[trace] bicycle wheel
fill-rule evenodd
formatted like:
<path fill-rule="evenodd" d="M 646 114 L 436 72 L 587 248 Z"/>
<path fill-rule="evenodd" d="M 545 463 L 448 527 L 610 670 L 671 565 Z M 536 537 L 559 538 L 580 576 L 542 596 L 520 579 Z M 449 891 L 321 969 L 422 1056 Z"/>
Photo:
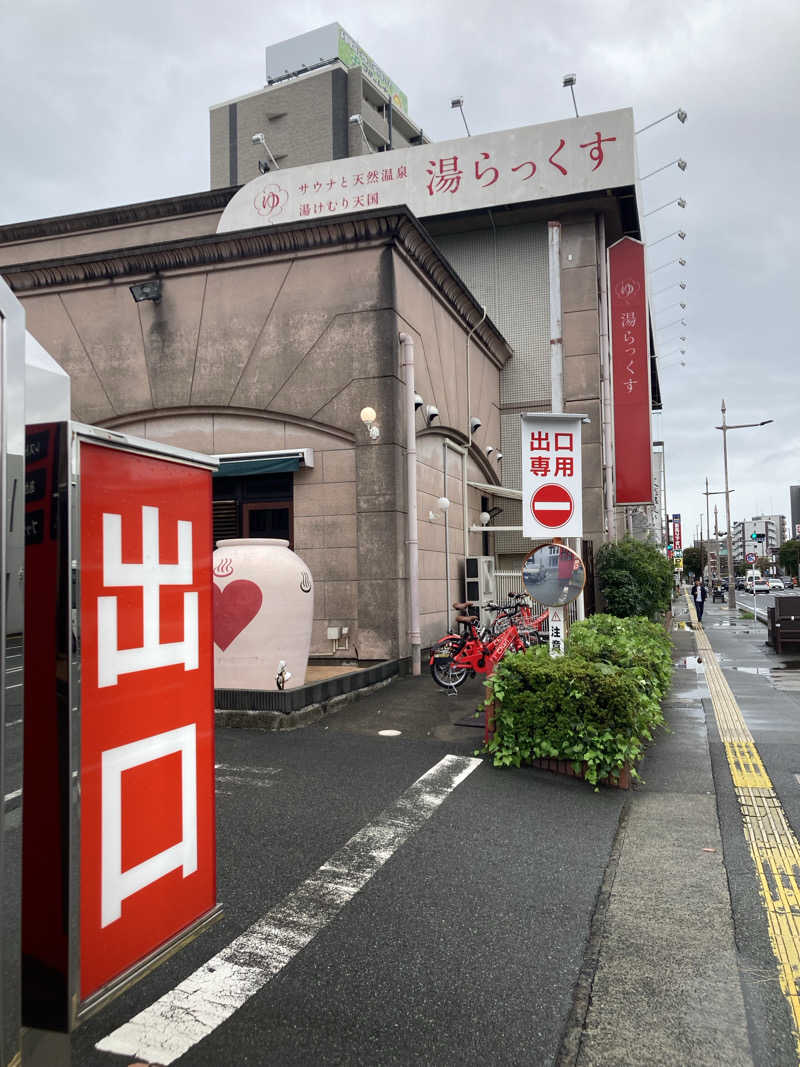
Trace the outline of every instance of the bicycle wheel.
<path fill-rule="evenodd" d="M 469 672 L 466 667 L 453 663 L 451 656 L 459 646 L 457 641 L 448 641 L 436 646 L 432 651 L 432 660 L 430 666 L 431 674 L 436 684 L 446 689 L 457 688 L 463 684 Z"/>

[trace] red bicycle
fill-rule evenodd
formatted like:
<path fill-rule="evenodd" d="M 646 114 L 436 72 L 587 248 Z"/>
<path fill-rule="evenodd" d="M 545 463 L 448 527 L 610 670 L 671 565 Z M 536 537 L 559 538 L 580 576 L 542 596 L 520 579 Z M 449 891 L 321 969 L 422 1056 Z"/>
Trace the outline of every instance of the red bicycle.
<path fill-rule="evenodd" d="M 477 674 L 489 674 L 508 651 L 523 651 L 532 643 L 538 643 L 538 636 L 524 641 L 515 622 L 515 616 L 521 611 L 519 603 L 503 605 L 488 604 L 486 608 L 503 614 L 509 621 L 507 626 L 494 635 L 490 630 L 485 640 L 478 629 L 478 616 L 468 612 L 476 606 L 472 602 L 454 603 L 455 608 L 463 613 L 456 616 L 455 621 L 461 626 L 461 633 L 449 633 L 432 647 L 429 663 L 432 676 L 435 682 L 444 688 L 455 689 L 462 685 L 468 676 L 473 677 Z"/>

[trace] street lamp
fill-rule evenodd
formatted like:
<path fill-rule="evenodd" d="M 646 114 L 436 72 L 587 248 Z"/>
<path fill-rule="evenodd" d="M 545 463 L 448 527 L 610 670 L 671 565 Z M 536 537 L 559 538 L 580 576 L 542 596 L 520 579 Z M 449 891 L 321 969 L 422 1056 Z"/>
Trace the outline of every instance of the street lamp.
<path fill-rule="evenodd" d="M 727 425 L 726 420 L 726 405 L 723 397 L 721 405 L 722 425 L 714 428 L 721 430 L 723 435 L 723 452 L 724 464 L 726 515 L 727 529 L 727 548 L 729 564 L 729 575 L 732 568 L 733 559 L 730 514 L 730 503 L 729 498 L 730 494 L 728 478 L 727 451 L 727 432 L 733 429 L 758 427 L 773 423 L 773 419 L 763 420 L 757 423 Z M 729 580 L 729 609 L 736 609 L 735 584 Z"/>

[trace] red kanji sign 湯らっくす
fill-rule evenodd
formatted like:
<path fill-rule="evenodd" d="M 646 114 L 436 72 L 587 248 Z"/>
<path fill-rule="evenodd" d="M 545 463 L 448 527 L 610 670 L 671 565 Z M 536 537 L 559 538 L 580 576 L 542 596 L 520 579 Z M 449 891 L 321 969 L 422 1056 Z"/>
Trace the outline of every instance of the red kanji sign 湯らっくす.
<path fill-rule="evenodd" d="M 650 390 L 649 335 L 644 248 L 643 243 L 626 236 L 608 249 L 608 277 L 609 311 L 612 363 L 614 442 L 615 468 L 615 502 L 619 505 L 652 503 L 651 394 Z"/>
<path fill-rule="evenodd" d="M 182 463 L 84 442 L 80 447 L 81 593 L 82 672 L 81 689 L 81 791 L 80 996 L 86 999 L 210 912 L 216 904 L 214 813 L 213 686 L 210 471 Z"/>

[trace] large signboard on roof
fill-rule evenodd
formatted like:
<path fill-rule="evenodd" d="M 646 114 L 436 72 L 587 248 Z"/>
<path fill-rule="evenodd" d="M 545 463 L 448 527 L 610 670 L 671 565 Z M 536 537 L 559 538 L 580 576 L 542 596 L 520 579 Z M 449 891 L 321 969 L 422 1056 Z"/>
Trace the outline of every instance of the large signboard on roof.
<path fill-rule="evenodd" d="M 338 58 L 348 68 L 360 67 L 365 75 L 382 92 L 391 99 L 394 107 L 408 113 L 407 97 L 366 52 L 344 29 L 339 23 L 334 22 L 266 48 L 266 73 L 269 84 L 291 75 L 297 75 Z"/>
<path fill-rule="evenodd" d="M 632 109 L 624 109 L 523 128 L 269 172 L 245 184 L 227 204 L 216 232 L 227 232 L 305 220 L 322 220 L 363 210 L 406 205 L 420 218 L 579 194 L 633 185 L 636 174 Z"/>

